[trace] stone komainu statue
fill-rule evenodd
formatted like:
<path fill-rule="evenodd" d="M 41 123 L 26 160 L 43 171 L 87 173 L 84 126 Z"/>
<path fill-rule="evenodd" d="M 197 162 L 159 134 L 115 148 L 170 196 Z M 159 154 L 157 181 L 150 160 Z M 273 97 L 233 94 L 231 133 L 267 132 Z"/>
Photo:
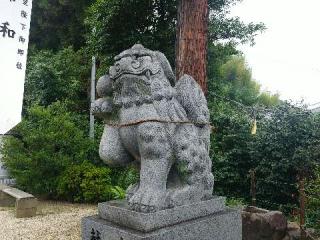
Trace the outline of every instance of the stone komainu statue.
<path fill-rule="evenodd" d="M 152 212 L 181 205 L 197 202 L 210 198 L 213 190 L 214 180 L 211 170 L 211 161 L 209 157 L 210 134 L 209 113 L 206 100 L 200 87 L 191 76 L 185 75 L 177 82 L 168 60 L 162 53 L 144 48 L 142 45 L 137 44 L 115 57 L 115 64 L 109 69 L 109 74 L 100 78 L 97 84 L 97 91 L 100 97 L 92 106 L 93 113 L 104 119 L 106 124 L 100 145 L 100 157 L 109 165 L 125 165 L 137 161 L 140 166 L 140 182 L 127 190 L 127 199 L 131 209 L 142 212 Z"/>

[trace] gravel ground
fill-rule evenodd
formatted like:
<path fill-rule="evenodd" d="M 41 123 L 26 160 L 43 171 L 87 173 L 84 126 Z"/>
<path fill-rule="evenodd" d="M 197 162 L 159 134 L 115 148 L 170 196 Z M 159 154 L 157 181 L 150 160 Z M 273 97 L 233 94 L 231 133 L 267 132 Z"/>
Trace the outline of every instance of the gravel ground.
<path fill-rule="evenodd" d="M 36 217 L 25 219 L 18 219 L 14 217 L 14 208 L 0 208 L 0 239 L 3 240 L 43 240 L 80 240 L 80 225 L 82 217 L 97 214 L 97 205 L 88 205 L 74 204 L 55 202 L 40 202 L 37 215 Z"/>

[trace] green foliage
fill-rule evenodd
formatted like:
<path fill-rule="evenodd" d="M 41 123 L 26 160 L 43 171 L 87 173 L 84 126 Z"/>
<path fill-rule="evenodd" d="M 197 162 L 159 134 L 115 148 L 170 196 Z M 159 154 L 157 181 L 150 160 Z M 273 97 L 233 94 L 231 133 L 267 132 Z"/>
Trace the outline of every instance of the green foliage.
<path fill-rule="evenodd" d="M 93 143 L 87 138 L 85 133 L 77 123 L 82 118 L 68 112 L 64 104 L 57 102 L 48 107 L 34 106 L 30 108 L 22 122 L 18 125 L 14 131 L 18 138 L 9 138 L 4 142 L 3 155 L 3 159 L 10 173 L 16 180 L 19 187 L 29 192 L 52 198 L 56 197 L 57 177 L 69 166 L 75 164 L 80 164 L 88 159 L 88 157 L 92 151 Z"/>
<path fill-rule="evenodd" d="M 226 205 L 233 208 L 236 207 L 241 207 L 241 208 L 245 206 L 245 202 L 244 199 L 238 198 L 227 198 Z"/>
<path fill-rule="evenodd" d="M 74 202 L 100 202 L 115 199 L 124 199 L 126 194 L 125 190 L 132 184 L 136 183 L 139 177 L 137 172 L 134 168 L 130 167 L 124 169 L 122 168 L 117 168 L 111 169 L 104 165 L 100 166 L 96 166 L 87 162 L 85 162 L 79 165 L 73 165 L 67 168 L 66 170 L 59 179 L 58 188 L 58 195 L 60 199 L 62 199 Z"/>
<path fill-rule="evenodd" d="M 83 46 L 85 41 L 84 37 L 85 29 L 83 22 L 86 7 L 91 4 L 94 0 L 79 0 L 75 1 L 61 0 L 35 0 L 33 2 L 32 17 L 30 35 L 30 43 L 40 49 L 48 49 L 57 50 L 71 45 L 77 49 L 79 49 Z"/>
<path fill-rule="evenodd" d="M 313 114 L 303 107 L 294 105 L 286 102 L 281 102 L 277 99 L 276 104 L 269 108 L 252 105 L 252 109 L 223 99 L 209 93 L 209 105 L 211 116 L 211 121 L 214 125 L 215 129 L 211 137 L 211 155 L 216 182 L 215 187 L 215 193 L 237 199 L 241 198 L 245 202 L 250 202 L 250 182 L 249 169 L 255 169 L 257 182 L 256 190 L 258 206 L 270 209 L 277 209 L 288 213 L 297 208 L 299 195 L 297 187 L 298 175 L 313 177 L 315 172 L 315 165 L 319 164 L 320 128 L 320 116 Z M 308 194 L 307 221 L 308 226 L 317 227 L 319 216 L 319 201 L 318 180 L 315 176 L 310 182 L 307 189 Z M 258 130 L 256 135 L 250 135 L 251 126 L 254 114 L 258 121 Z M 244 99 L 240 93 L 238 100 Z M 264 106 L 269 106 L 267 101 Z M 251 113 L 256 109 L 256 114 Z M 257 100 L 255 104 L 261 104 Z"/>
<path fill-rule="evenodd" d="M 111 200 L 114 194 L 114 190 L 111 184 L 111 169 L 105 167 L 98 167 L 86 162 L 79 165 L 72 165 L 68 167 L 59 179 L 59 181 L 57 189 L 59 198 L 74 202 L 99 202 L 104 201 Z"/>
<path fill-rule="evenodd" d="M 209 59 L 209 83 L 208 104 L 210 111 L 211 122 L 216 129 L 211 136 L 211 155 L 216 182 L 215 191 L 223 195 L 240 198 L 248 198 L 250 194 L 250 183 L 248 174 L 253 165 L 253 161 L 251 157 L 251 143 L 253 139 L 251 132 L 253 118 L 252 109 L 257 105 L 277 105 L 280 101 L 276 96 L 274 101 L 270 101 L 264 100 L 274 98 L 266 93 L 261 93 L 259 84 L 253 80 L 251 75 L 251 71 L 246 64 L 243 57 L 234 55 L 233 45 L 217 45 L 217 47 L 211 48 L 211 52 L 215 53 L 220 61 L 218 64 Z M 239 104 L 232 102 L 236 100 Z M 260 99 L 263 94 L 264 99 Z"/>
<path fill-rule="evenodd" d="M 263 106 L 271 108 L 271 107 L 276 106 L 280 104 L 280 98 L 279 100 L 280 95 L 278 94 L 272 94 L 269 92 L 261 92 L 257 100 L 258 104 L 263 105 Z"/>
<path fill-rule="evenodd" d="M 257 35 L 266 29 L 265 25 L 262 23 L 255 23 L 251 22 L 247 24 L 241 21 L 240 17 L 233 17 L 229 15 L 230 11 L 230 7 L 236 4 L 242 0 L 209 0 L 210 15 L 209 20 L 209 42 L 215 43 L 219 40 L 222 40 L 232 45 L 236 45 L 240 43 L 249 43 L 254 46 L 254 40 Z"/>
<path fill-rule="evenodd" d="M 238 101 L 245 105 L 250 106 L 257 104 L 260 104 L 266 106 L 272 106 L 277 105 L 280 101 L 278 95 L 272 95 L 267 92 L 261 92 L 261 88 L 260 84 L 255 81 L 252 77 L 251 69 L 248 66 L 243 56 L 235 55 L 229 57 L 225 63 L 220 66 L 219 71 L 215 80 L 213 84 L 214 91 L 225 97 Z"/>
<path fill-rule="evenodd" d="M 126 189 L 131 185 L 135 184 L 139 179 L 139 172 L 137 168 L 133 166 L 130 166 L 125 168 L 121 167 L 117 168 L 113 168 L 112 177 L 112 183 L 114 186 L 118 186 L 123 189 Z"/>
<path fill-rule="evenodd" d="M 3 156 L 3 160 L 10 173 L 16 180 L 18 187 L 41 197 L 46 198 L 65 200 L 76 202 L 91 202 L 104 201 L 117 198 L 123 198 L 125 193 L 124 191 L 130 185 L 136 183 L 139 177 L 137 171 L 132 167 L 111 169 L 104 165 L 99 158 L 97 150 L 98 146 L 97 142 L 93 142 L 87 137 L 87 133 L 84 131 L 86 122 L 81 115 L 68 112 L 66 103 L 57 102 L 45 107 L 36 105 L 29 108 L 23 120 L 16 128 L 13 132 L 15 137 L 7 137 L 1 150 Z"/>
<path fill-rule="evenodd" d="M 260 92 L 260 86 L 256 81 L 252 80 L 252 76 L 251 71 L 246 64 L 244 58 L 239 56 L 235 56 L 231 58 L 231 59 L 221 66 L 220 71 L 221 80 L 225 84 L 220 84 L 223 88 L 224 95 L 230 98 L 236 100 L 240 101 L 246 105 L 253 105 L 256 101 L 257 96 L 259 96 Z"/>
<path fill-rule="evenodd" d="M 29 54 L 25 87 L 25 102 L 24 107 L 25 109 L 34 104 L 38 104 L 43 106 L 47 106 L 59 100 L 62 101 L 67 101 L 69 105 L 69 109 L 80 112 L 84 111 L 88 108 L 87 91 L 89 84 L 88 77 L 90 65 L 84 56 L 82 51 L 75 51 L 69 47 L 55 53 L 46 50 L 40 51 L 32 51 L 30 55 Z"/>
<path fill-rule="evenodd" d="M 320 234 L 320 164 L 316 169 L 315 173 L 315 177 L 311 180 L 308 183 L 306 187 L 307 203 L 306 207 L 307 213 L 307 227 L 315 227 L 319 234 Z"/>
<path fill-rule="evenodd" d="M 298 177 L 302 175 L 311 174 L 317 159 L 312 155 L 310 150 L 318 144 L 314 141 L 320 137 L 314 129 L 318 128 L 320 122 L 315 120 L 311 112 L 301 107 L 296 107 L 288 103 L 283 103 L 276 108 L 264 118 L 260 122 L 260 128 L 252 144 L 251 151 L 251 157 L 257 172 L 257 195 L 259 199 L 268 201 L 272 203 L 283 204 L 296 204 L 298 200 L 297 185 L 296 185 Z"/>
<path fill-rule="evenodd" d="M 86 20 L 86 24 L 90 30 L 87 35 L 88 43 L 91 50 L 94 54 L 105 55 L 113 57 L 134 44 L 139 42 L 152 49 L 156 49 L 165 53 L 172 63 L 174 62 L 175 29 L 176 9 L 176 1 L 159 0 L 155 1 L 145 0 L 97 0 L 88 10 L 88 16 Z"/>
<path fill-rule="evenodd" d="M 216 183 L 215 186 L 215 190 L 217 193 L 232 197 L 243 197 L 248 196 L 250 188 L 248 188 L 249 181 L 247 175 L 251 165 L 249 150 L 249 145 L 251 137 L 250 132 L 250 118 L 242 112 L 235 108 L 231 105 L 220 100 L 216 100 L 215 103 L 209 102 L 211 121 L 215 128 L 215 130 L 211 136 L 211 158 L 213 162 L 213 169 Z"/>
<path fill-rule="evenodd" d="M 160 50 L 165 53 L 173 63 L 175 35 L 175 29 L 178 0 L 132 0 L 128 1 L 124 0 L 81 0 L 77 1 L 57 0 L 52 1 L 46 0 L 36 0 L 33 4 L 32 24 L 30 34 L 30 43 L 38 49 L 47 49 L 58 50 L 71 45 L 76 49 L 79 49 L 85 45 L 85 34 L 91 48 L 95 52 L 103 55 L 108 54 L 114 55 L 134 44 L 139 41 L 147 46 Z M 209 33 L 210 41 L 225 40 L 235 43 L 242 42 L 254 42 L 254 37 L 265 28 L 262 23 L 254 24 L 255 23 L 244 24 L 238 17 L 228 17 L 229 8 L 241 0 L 209 0 L 210 16 Z"/>
<path fill-rule="evenodd" d="M 221 83 L 220 78 L 221 78 L 220 73 L 221 73 L 220 69 L 222 65 L 226 63 L 230 58 L 231 56 L 236 55 L 241 53 L 234 47 L 236 46 L 230 43 L 227 44 L 217 43 L 215 44 L 209 44 L 208 49 L 208 80 L 209 78 L 208 84 L 211 85 L 211 90 L 213 89 L 217 90 L 218 86 L 217 82 Z"/>
<path fill-rule="evenodd" d="M 213 169 L 216 181 L 215 186 L 215 193 L 233 198 L 239 198 L 246 202 L 250 202 L 250 182 L 249 169 L 256 169 L 257 187 L 257 201 L 259 206 L 271 209 L 278 209 L 287 213 L 296 208 L 298 203 L 297 176 L 301 174 L 312 176 L 315 163 L 319 163 L 320 155 L 320 126 L 320 116 L 312 114 L 303 107 L 279 101 L 279 95 L 273 95 L 267 92 L 261 92 L 260 86 L 252 78 L 250 69 L 246 65 L 243 57 L 239 57 L 232 43 L 224 45 L 217 45 L 209 47 L 209 88 L 208 99 L 211 121 L 215 128 L 211 138 L 211 156 L 213 163 Z M 319 214 L 317 209 L 319 208 L 318 201 L 320 195 L 316 192 L 313 180 L 313 187 L 311 191 L 315 192 L 309 202 L 307 213 L 308 226 L 314 227 L 318 224 Z M 255 116 L 258 123 L 258 130 L 256 135 L 251 135 L 250 132 Z"/>
<path fill-rule="evenodd" d="M 87 33 L 87 39 L 91 53 L 104 55 L 113 57 L 120 52 L 138 42 L 150 48 L 159 50 L 167 56 L 172 65 L 174 65 L 175 41 L 177 14 L 177 7 L 178 1 L 158 0 L 154 1 L 146 0 L 134 0 L 130 1 L 122 0 L 98 0 L 89 8 L 86 23 L 90 31 Z M 239 18 L 231 18 L 227 17 L 229 7 L 239 1 L 235 0 L 228 1 L 222 0 L 209 1 L 209 6 L 211 11 L 209 27 L 209 46 L 216 44 L 220 40 L 225 40 L 235 46 L 238 42 L 252 42 L 257 33 L 265 29 L 264 25 L 251 23 L 247 25 L 241 22 Z"/>
<path fill-rule="evenodd" d="M 241 21 L 239 17 L 234 17 L 230 18 L 226 17 L 226 15 L 222 13 L 217 14 L 212 16 L 209 26 L 209 39 L 213 42 L 217 40 L 226 40 L 233 44 L 237 44 L 241 43 L 243 44 L 248 42 L 252 45 L 255 44 L 254 40 L 257 35 L 265 29 L 264 25 L 260 23 L 258 24 L 253 23 L 245 24 Z"/>
<path fill-rule="evenodd" d="M 114 199 L 124 199 L 126 195 L 126 191 L 120 187 L 118 186 L 116 186 L 112 188 L 111 191 L 113 195 Z"/>

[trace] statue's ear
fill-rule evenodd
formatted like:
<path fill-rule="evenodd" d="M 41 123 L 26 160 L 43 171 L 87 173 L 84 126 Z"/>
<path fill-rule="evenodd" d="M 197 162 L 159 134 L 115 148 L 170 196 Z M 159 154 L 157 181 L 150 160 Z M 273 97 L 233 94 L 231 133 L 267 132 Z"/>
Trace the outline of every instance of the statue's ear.
<path fill-rule="evenodd" d="M 174 73 L 168 60 L 164 54 L 160 52 L 156 51 L 155 54 L 161 64 L 162 67 L 166 76 L 169 80 L 172 86 L 174 87 L 176 83 L 176 78 Z"/>

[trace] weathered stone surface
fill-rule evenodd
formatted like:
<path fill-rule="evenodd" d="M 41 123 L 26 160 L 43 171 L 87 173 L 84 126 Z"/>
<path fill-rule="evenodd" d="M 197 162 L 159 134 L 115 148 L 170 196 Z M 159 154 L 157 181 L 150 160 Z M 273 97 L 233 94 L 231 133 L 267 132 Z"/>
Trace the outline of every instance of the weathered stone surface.
<path fill-rule="evenodd" d="M 299 224 L 298 224 L 294 222 L 289 222 L 287 228 L 287 236 L 289 239 L 290 240 L 300 240 L 301 238 L 301 230 Z"/>
<path fill-rule="evenodd" d="M 37 210 L 36 206 L 35 208 L 30 208 L 26 209 L 20 208 L 16 208 L 15 216 L 18 218 L 28 218 L 36 216 Z"/>
<path fill-rule="evenodd" d="M 15 203 L 16 209 L 16 217 L 19 218 L 24 218 L 36 216 L 38 202 L 36 198 L 32 197 L 28 197 L 30 198 L 21 198 L 16 200 L 16 205 Z"/>
<path fill-rule="evenodd" d="M 0 207 L 13 207 L 15 204 L 15 198 L 12 197 L 4 193 L 0 190 Z"/>
<path fill-rule="evenodd" d="M 124 201 L 113 201 L 105 203 L 100 203 L 98 208 L 99 210 L 99 215 L 101 218 L 114 223 L 118 225 L 126 227 L 144 232 L 149 232 L 153 230 L 165 227 L 198 218 L 210 215 L 214 213 L 224 211 L 225 209 L 225 197 L 215 197 L 210 200 L 204 201 L 197 203 L 176 207 L 175 208 L 162 210 L 154 213 L 143 213 L 130 210 L 128 204 Z"/>
<path fill-rule="evenodd" d="M 263 240 L 261 239 L 270 240 L 281 240 L 285 237 L 287 228 L 287 220 L 283 213 L 276 211 L 269 211 L 253 207 L 249 207 L 244 209 L 242 213 L 243 235 L 243 240 Z"/>
<path fill-rule="evenodd" d="M 106 240 L 242 240 L 241 229 L 241 219 L 239 211 L 229 210 L 225 211 L 221 212 L 204 217 L 159 229 L 151 232 L 145 233 L 135 230 L 117 225 L 96 216 L 84 218 L 82 222 L 82 239 L 85 240 L 97 239 Z"/>
<path fill-rule="evenodd" d="M 10 187 L 8 187 L 1 190 L 1 191 L 17 199 L 30 198 L 34 198 L 34 196 L 28 193 L 22 191 L 18 189 Z"/>
<path fill-rule="evenodd" d="M 103 118 L 106 124 L 100 145 L 100 156 L 108 165 L 124 165 L 134 162 L 138 162 L 140 166 L 140 182 L 136 185 L 127 190 L 127 198 L 130 208 L 139 212 L 155 212 L 163 209 L 200 202 L 211 197 L 214 183 L 214 179 L 211 170 L 211 160 L 209 156 L 210 134 L 209 112 L 206 99 L 199 85 L 191 76 L 185 75 L 176 83 L 175 76 L 167 59 L 162 53 L 144 48 L 142 45 L 137 44 L 115 57 L 115 64 L 109 70 L 109 74 L 99 79 L 97 90 L 101 98 L 93 104 L 93 114 Z"/>
<path fill-rule="evenodd" d="M 19 208 L 23 209 L 36 208 L 38 204 L 38 200 L 36 198 L 32 197 L 27 197 L 29 198 L 20 198 L 16 200 L 16 207 Z"/>

